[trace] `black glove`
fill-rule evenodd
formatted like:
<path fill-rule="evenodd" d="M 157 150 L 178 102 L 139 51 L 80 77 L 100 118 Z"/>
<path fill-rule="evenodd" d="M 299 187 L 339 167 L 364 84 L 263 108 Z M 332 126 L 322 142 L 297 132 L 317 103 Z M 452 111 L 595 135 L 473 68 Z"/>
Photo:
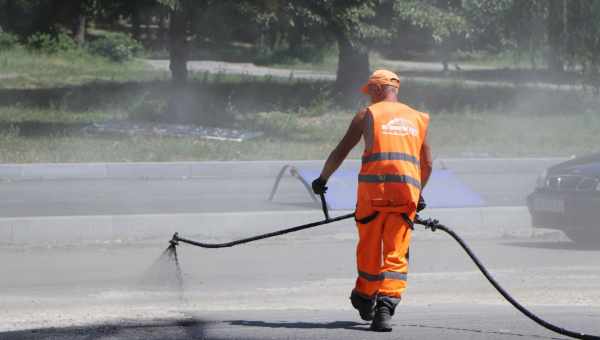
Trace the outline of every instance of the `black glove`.
<path fill-rule="evenodd" d="M 312 182 L 312 188 L 314 193 L 318 195 L 323 194 L 327 191 L 326 180 L 325 180 L 320 177 L 319 177 Z"/>
<path fill-rule="evenodd" d="M 417 212 L 419 212 L 423 210 L 427 207 L 427 205 L 422 195 L 419 197 L 419 201 L 417 205 Z"/>

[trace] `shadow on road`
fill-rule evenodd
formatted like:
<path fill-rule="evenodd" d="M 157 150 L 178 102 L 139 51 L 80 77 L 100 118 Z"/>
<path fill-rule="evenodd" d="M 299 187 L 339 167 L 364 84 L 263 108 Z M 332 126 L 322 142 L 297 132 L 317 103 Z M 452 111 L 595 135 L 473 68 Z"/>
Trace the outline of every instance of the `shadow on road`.
<path fill-rule="evenodd" d="M 317 322 L 273 322 L 255 321 L 239 320 L 229 321 L 230 325 L 241 326 L 271 328 L 303 329 L 336 329 L 359 330 L 368 330 L 369 324 L 367 323 L 361 323 L 349 321 L 338 321 L 321 323 Z"/>
<path fill-rule="evenodd" d="M 206 335 L 205 331 L 207 322 L 195 319 L 182 319 L 180 320 L 158 320 L 139 322 L 132 321 L 128 322 L 116 323 L 96 324 L 85 326 L 57 328 L 52 327 L 18 331 L 6 332 L 0 332 L 0 339 L 7 340 L 32 340 L 69 339 L 73 340 L 114 339 L 140 339 L 150 340 L 169 339 L 173 340 L 196 339 L 209 339 Z"/>

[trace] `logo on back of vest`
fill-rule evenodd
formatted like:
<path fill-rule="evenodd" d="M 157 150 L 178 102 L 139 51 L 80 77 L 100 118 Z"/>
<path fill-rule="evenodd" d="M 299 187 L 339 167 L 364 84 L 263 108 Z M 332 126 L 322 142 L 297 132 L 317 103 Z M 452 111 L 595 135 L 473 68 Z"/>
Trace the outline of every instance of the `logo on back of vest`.
<path fill-rule="evenodd" d="M 385 124 L 382 124 L 381 127 L 382 134 L 390 135 L 405 136 L 409 135 L 416 137 L 418 136 L 418 130 L 412 122 L 408 120 L 401 118 L 395 118 Z"/>

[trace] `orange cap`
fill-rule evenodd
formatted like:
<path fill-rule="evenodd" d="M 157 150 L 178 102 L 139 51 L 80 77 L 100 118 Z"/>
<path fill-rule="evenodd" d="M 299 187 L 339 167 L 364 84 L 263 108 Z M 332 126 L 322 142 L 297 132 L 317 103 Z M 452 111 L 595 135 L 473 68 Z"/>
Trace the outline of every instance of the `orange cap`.
<path fill-rule="evenodd" d="M 398 75 L 388 70 L 380 69 L 373 72 L 368 81 L 361 89 L 361 93 L 369 94 L 368 85 L 372 84 L 381 86 L 386 85 L 392 86 L 398 88 L 399 88 L 400 84 L 400 80 Z"/>

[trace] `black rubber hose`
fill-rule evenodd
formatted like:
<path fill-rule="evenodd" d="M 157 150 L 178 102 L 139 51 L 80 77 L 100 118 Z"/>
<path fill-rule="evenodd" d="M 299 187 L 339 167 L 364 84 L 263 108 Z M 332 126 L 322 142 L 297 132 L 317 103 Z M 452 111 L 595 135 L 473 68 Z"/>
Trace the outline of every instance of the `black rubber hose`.
<path fill-rule="evenodd" d="M 416 224 L 420 224 L 434 231 L 438 229 L 442 230 L 448 234 L 458 242 L 486 278 L 502 296 L 518 310 L 526 316 L 541 326 L 547 329 L 562 335 L 578 339 L 593 340 L 600 340 L 600 336 L 589 335 L 582 333 L 571 331 L 552 324 L 538 317 L 519 303 L 506 291 L 500 285 L 492 276 L 468 246 L 465 241 L 452 230 L 434 220 L 421 220 L 417 217 L 415 221 Z"/>
<path fill-rule="evenodd" d="M 326 220 L 319 221 L 273 232 L 259 235 L 247 238 L 224 243 L 203 243 L 179 237 L 177 233 L 172 237 L 171 243 L 181 242 L 205 248 L 225 248 L 234 246 L 259 240 L 282 235 L 327 224 L 346 219 L 352 218 L 354 217 L 354 213 L 344 215 L 332 218 L 326 215 Z"/>
<path fill-rule="evenodd" d="M 600 337 L 572 331 L 554 325 L 538 317 L 519 303 L 506 291 L 501 286 L 492 276 L 469 247 L 463 239 L 452 230 L 433 219 L 422 219 L 417 216 L 414 222 L 434 231 L 438 229 L 442 230 L 451 236 L 454 240 L 458 242 L 486 278 L 501 295 L 518 310 L 527 317 L 541 326 L 549 330 L 562 335 L 578 339 L 591 340 L 600 340 Z M 247 238 L 224 243 L 203 243 L 179 237 L 177 233 L 174 234 L 171 243 L 174 247 L 180 242 L 204 248 L 223 248 L 230 247 L 259 240 L 282 235 L 331 223 L 338 221 L 356 217 L 353 213 L 331 218 L 325 213 L 326 219 L 321 221 L 311 223 Z"/>
<path fill-rule="evenodd" d="M 322 194 L 321 192 L 320 197 L 322 206 L 322 210 L 324 214 L 326 222 L 327 221 L 331 220 L 330 219 L 327 203 L 323 192 Z"/>

